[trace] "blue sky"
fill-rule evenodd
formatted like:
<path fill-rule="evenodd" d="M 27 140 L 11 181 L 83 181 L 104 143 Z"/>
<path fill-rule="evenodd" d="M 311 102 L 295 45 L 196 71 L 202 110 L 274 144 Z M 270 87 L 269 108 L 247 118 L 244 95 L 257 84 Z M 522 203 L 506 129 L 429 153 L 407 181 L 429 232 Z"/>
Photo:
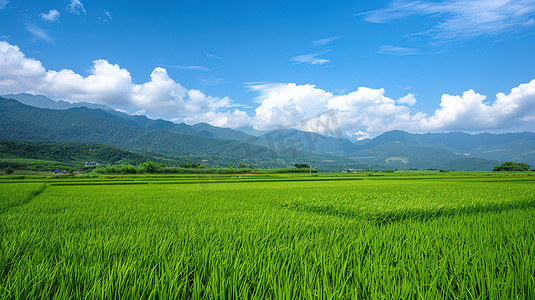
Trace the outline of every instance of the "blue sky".
<path fill-rule="evenodd" d="M 503 0 L 399 1 L 86 1 L 82 0 L 32 1 L 0 0 L 0 39 L 3 49 L 0 53 L 0 93 L 28 92 L 46 95 L 54 99 L 103 103 L 125 111 L 187 123 L 206 122 L 225 127 L 253 127 L 260 130 L 272 129 L 330 109 L 334 110 L 344 133 L 353 138 L 373 136 L 390 129 L 401 129 L 413 132 L 441 131 L 494 132 L 535 130 L 535 56 L 535 0 L 513 1 Z"/>

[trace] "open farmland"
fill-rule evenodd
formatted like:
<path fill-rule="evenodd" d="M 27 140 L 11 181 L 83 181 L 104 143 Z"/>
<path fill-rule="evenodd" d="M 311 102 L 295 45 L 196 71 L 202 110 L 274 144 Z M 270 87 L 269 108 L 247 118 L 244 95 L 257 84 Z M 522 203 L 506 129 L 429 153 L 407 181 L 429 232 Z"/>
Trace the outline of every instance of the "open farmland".
<path fill-rule="evenodd" d="M 194 177 L 133 177 L 73 179 L 38 178 L 30 179 L 2 179 L 0 186 L 0 298 L 220 298 L 389 298 L 535 298 L 535 177 L 530 174 L 444 173 L 380 176 L 348 175 L 339 174 Z"/>

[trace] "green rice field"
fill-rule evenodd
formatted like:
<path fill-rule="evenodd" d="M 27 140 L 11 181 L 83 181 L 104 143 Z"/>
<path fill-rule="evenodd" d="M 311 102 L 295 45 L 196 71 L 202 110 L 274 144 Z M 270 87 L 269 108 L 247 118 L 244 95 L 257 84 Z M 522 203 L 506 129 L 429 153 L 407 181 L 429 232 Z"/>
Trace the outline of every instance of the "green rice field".
<path fill-rule="evenodd" d="M 436 173 L 375 174 L 323 174 L 196 177 L 192 176 L 124 176 L 85 178 L 23 177 L 0 177 L 0 298 L 25 299 L 54 298 L 80 299 L 139 298 L 162 299 L 174 298 L 211 299 L 416 299 L 535 299 L 535 177 L 533 173 Z"/>

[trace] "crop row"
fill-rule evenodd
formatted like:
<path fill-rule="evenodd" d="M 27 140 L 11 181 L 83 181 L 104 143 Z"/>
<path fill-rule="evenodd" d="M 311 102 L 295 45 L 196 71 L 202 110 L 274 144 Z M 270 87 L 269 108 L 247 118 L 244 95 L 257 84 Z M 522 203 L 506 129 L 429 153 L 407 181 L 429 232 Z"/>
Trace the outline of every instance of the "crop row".
<path fill-rule="evenodd" d="M 535 289 L 535 210 L 534 205 L 535 185 L 528 181 L 426 180 L 353 180 L 341 181 L 237 182 L 181 185 L 177 184 L 48 186 L 39 194 L 21 205 L 11 207 L 0 214 L 0 298 L 72 297 L 77 298 L 288 298 L 533 298 Z M 32 184 L 2 184 L 0 188 L 13 190 L 31 185 Z"/>

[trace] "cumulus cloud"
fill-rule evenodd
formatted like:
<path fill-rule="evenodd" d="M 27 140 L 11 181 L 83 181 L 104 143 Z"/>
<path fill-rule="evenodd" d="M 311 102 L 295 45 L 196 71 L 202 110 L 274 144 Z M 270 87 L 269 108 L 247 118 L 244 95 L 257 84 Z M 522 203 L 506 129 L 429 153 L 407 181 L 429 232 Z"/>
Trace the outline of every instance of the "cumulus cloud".
<path fill-rule="evenodd" d="M 42 20 L 48 22 L 53 23 L 58 21 L 60 16 L 60 14 L 57 10 L 53 9 L 54 10 L 51 10 L 47 13 L 41 13 L 41 16 Z"/>
<path fill-rule="evenodd" d="M 141 84 L 134 84 L 130 72 L 116 64 L 112 64 L 103 59 L 95 60 L 88 76 L 83 76 L 69 69 L 65 69 L 57 71 L 45 69 L 40 61 L 26 57 L 19 48 L 0 40 L 0 94 L 27 92 L 46 95 L 55 98 L 78 102 L 83 101 L 106 104 L 119 109 L 130 107 L 154 117 L 159 117 L 180 121 L 193 122 L 200 121 L 232 127 L 240 126 L 249 120 L 246 113 L 237 109 L 230 111 L 233 106 L 232 101 L 227 97 L 221 98 L 209 96 L 198 90 L 187 89 L 172 79 L 164 68 L 158 67 L 153 70 L 149 81 Z"/>
<path fill-rule="evenodd" d="M 71 13 L 79 15 L 82 14 L 86 15 L 86 11 L 83 4 L 80 0 L 71 0 L 70 4 L 67 7 L 67 8 Z"/>
<path fill-rule="evenodd" d="M 5 8 L 9 2 L 8 0 L 0 0 L 0 10 Z"/>
<path fill-rule="evenodd" d="M 384 89 L 375 89 L 360 87 L 355 91 L 339 95 L 335 95 L 312 85 L 282 84 L 264 84 L 252 86 L 251 89 L 259 93 L 257 100 L 260 104 L 255 114 L 250 123 L 257 129 L 265 130 L 292 125 L 299 128 L 299 121 L 306 117 L 330 110 L 334 111 L 340 129 L 349 137 L 357 140 L 374 136 L 389 130 L 399 129 L 416 132 L 458 130 L 469 131 L 477 131 L 508 128 L 523 125 L 534 120 L 535 110 L 535 80 L 512 89 L 509 94 L 499 93 L 493 102 L 489 102 L 486 97 L 471 90 L 467 91 L 460 96 L 443 95 L 438 109 L 431 115 L 412 110 L 411 106 L 417 102 L 414 94 L 409 94 L 396 100 L 386 96 Z"/>
<path fill-rule="evenodd" d="M 397 105 L 396 101 L 386 96 L 384 89 L 374 89 L 363 87 L 359 87 L 356 91 L 343 95 L 335 96 L 328 100 L 327 108 L 332 109 L 336 112 L 339 124 L 343 128 L 354 132 L 363 131 L 372 134 L 389 130 L 397 129 L 399 125 L 404 123 L 411 119 L 410 112 L 410 108 L 403 105 Z"/>
<path fill-rule="evenodd" d="M 58 71 L 50 70 L 43 74 L 43 84 L 46 85 L 42 88 L 46 94 L 75 101 L 82 101 L 86 100 L 113 105 L 125 105 L 130 103 L 130 91 L 132 88 L 132 80 L 129 72 L 115 64 L 111 64 L 105 60 L 102 59 L 94 61 L 90 71 L 91 75 L 85 77 L 71 70 L 65 69 Z"/>
<path fill-rule="evenodd" d="M 366 21 L 374 23 L 387 23 L 391 21 L 418 15 L 428 15 L 436 17 L 438 22 L 435 26 L 424 33 L 440 40 L 454 40 L 459 41 L 468 40 L 480 36 L 494 35 L 518 31 L 535 25 L 533 18 L 535 14 L 535 0 L 448 0 L 436 1 L 410 0 L 397 0 L 389 3 L 386 8 L 364 13 Z"/>
<path fill-rule="evenodd" d="M 256 114 L 252 122 L 254 128 L 260 130 L 274 129 L 280 126 L 285 126 L 289 124 L 295 123 L 304 118 L 318 113 L 325 109 L 327 101 L 332 97 L 332 94 L 316 87 L 312 85 L 297 85 L 294 83 L 286 84 L 262 84 L 249 86 L 251 89 L 259 93 L 257 100 L 261 104 L 255 109 Z"/>
<path fill-rule="evenodd" d="M 498 93 L 495 100 L 490 103 L 486 101 L 486 96 L 477 93 L 472 90 L 464 92 L 462 96 L 447 95 L 443 95 L 440 104 L 440 109 L 437 109 L 433 115 L 427 118 L 422 118 L 420 123 L 423 128 L 436 129 L 463 130 L 463 127 L 468 126 L 472 128 L 485 130 L 490 129 L 505 128 L 520 124 L 524 121 L 529 121 L 529 117 L 535 112 L 535 79 L 530 82 L 513 88 L 509 94 Z"/>
<path fill-rule="evenodd" d="M 416 103 L 416 99 L 414 94 L 410 93 L 409 94 L 405 96 L 398 99 L 397 102 L 400 104 L 406 104 L 410 106 L 412 106 Z"/>

